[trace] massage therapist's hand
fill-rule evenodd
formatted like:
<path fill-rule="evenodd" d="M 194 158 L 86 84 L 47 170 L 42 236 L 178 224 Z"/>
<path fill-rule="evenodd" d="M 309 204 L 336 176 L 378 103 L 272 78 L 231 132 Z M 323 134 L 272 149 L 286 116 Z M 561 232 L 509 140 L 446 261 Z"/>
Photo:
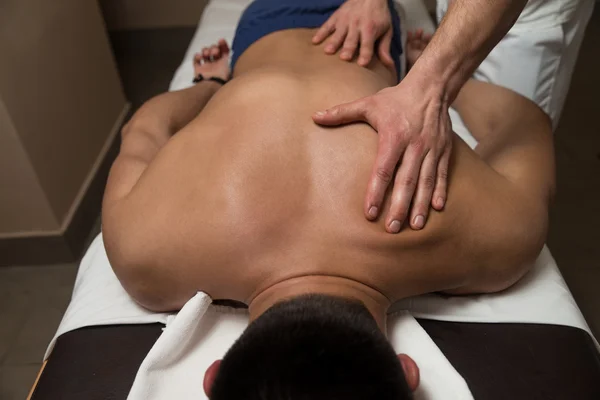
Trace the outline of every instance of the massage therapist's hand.
<path fill-rule="evenodd" d="M 201 52 L 195 54 L 193 64 L 194 62 L 194 75 L 195 77 L 201 74 L 206 78 L 215 77 L 220 78 L 224 80 L 228 80 L 230 75 L 229 58 L 230 50 L 228 44 L 224 39 L 220 39 L 218 44 L 203 48 Z"/>
<path fill-rule="evenodd" d="M 336 106 L 324 112 L 318 112 L 312 117 L 316 123 L 329 126 L 361 121 L 368 122 L 378 133 L 378 152 L 368 186 L 364 208 L 365 215 L 370 220 L 375 220 L 382 211 L 382 204 L 388 187 L 393 188 L 391 195 L 391 206 L 385 217 L 386 230 L 391 233 L 398 233 L 404 223 L 408 223 L 414 229 L 422 229 L 427 219 L 430 204 L 437 210 L 442 210 L 446 201 L 448 168 L 452 145 L 451 125 L 448 111 L 448 107 L 439 91 L 431 88 L 422 77 L 415 77 L 410 74 L 397 86 L 384 89 L 374 95 L 349 103 Z"/>
<path fill-rule="evenodd" d="M 346 61 L 352 61 L 359 47 L 359 53 L 358 64 L 362 66 L 368 65 L 373 57 L 376 40 L 381 39 L 378 46 L 378 56 L 385 65 L 393 67 L 394 63 L 390 53 L 390 47 L 393 33 L 391 16 L 387 0 L 347 0 L 317 31 L 312 40 L 315 45 L 322 43 L 326 38 L 325 49 L 326 54 L 335 54 L 341 47 L 340 58 Z"/>

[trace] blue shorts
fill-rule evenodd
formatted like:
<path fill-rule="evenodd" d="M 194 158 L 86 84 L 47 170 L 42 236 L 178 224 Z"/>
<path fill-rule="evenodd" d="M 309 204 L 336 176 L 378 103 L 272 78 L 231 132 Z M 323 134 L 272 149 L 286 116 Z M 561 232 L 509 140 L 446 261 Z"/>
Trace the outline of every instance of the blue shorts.
<path fill-rule="evenodd" d="M 282 30 L 300 28 L 317 28 L 323 25 L 336 10 L 343 4 L 345 0 L 255 0 L 244 12 L 238 24 L 232 46 L 233 54 L 231 64 L 232 70 L 240 56 L 256 41 L 271 33 Z M 391 55 L 395 62 L 398 77 L 401 76 L 400 56 L 402 51 L 400 28 L 400 21 L 398 15 L 395 11 L 392 0 L 387 0 L 392 14 L 393 37 L 391 47 Z"/>

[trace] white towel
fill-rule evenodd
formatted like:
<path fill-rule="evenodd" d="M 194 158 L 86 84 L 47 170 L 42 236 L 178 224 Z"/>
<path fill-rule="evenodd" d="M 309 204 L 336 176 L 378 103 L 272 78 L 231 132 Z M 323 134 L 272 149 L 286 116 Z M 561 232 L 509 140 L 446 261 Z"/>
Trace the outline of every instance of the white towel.
<path fill-rule="evenodd" d="M 202 400 L 207 399 L 202 386 L 204 373 L 214 360 L 221 359 L 232 344 L 242 334 L 248 323 L 248 313 L 244 310 L 233 310 L 222 307 L 210 306 L 211 300 L 205 293 L 199 293 L 190 300 L 175 317 L 167 322 L 167 326 L 141 365 L 129 395 L 128 400 Z M 420 368 L 421 380 L 419 387 L 415 394 L 416 400 L 467 400 L 473 398 L 465 381 L 454 369 L 432 340 L 411 315 L 406 312 L 399 312 L 388 317 L 388 338 L 398 353 L 405 353 L 412 357 Z"/>

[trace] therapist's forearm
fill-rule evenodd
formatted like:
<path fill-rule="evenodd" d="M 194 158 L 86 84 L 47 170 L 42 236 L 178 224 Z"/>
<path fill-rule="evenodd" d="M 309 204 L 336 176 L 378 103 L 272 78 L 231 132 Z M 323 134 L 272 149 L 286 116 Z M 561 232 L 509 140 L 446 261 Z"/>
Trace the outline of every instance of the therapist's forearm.
<path fill-rule="evenodd" d="M 463 85 L 493 48 L 504 36 L 512 26 L 525 6 L 528 0 L 452 0 L 448 10 L 430 43 L 409 73 L 422 79 L 425 84 L 438 91 L 448 104 L 452 103 Z"/>

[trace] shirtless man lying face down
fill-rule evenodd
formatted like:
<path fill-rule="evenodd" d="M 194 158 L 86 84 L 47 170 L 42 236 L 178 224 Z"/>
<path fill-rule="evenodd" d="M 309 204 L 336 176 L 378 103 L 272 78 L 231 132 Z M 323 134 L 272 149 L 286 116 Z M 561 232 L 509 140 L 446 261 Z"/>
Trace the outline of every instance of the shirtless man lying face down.
<path fill-rule="evenodd" d="M 178 310 L 200 290 L 217 299 L 233 299 L 249 306 L 251 324 L 223 359 L 206 371 L 203 386 L 211 399 L 405 400 L 418 385 L 418 368 L 407 355 L 396 356 L 385 337 L 386 313 L 393 301 L 433 291 L 459 295 L 501 291 L 518 281 L 534 262 L 546 239 L 548 207 L 555 183 L 550 121 L 536 105 L 511 91 L 472 80 L 465 85 L 454 105 L 479 143 L 474 152 L 455 134 L 449 173 L 448 196 L 443 212 L 432 211 L 425 228 L 417 231 L 405 226 L 398 234 L 386 233 L 382 217 L 371 223 L 363 216 L 363 198 L 376 153 L 378 136 L 371 126 L 361 123 L 328 128 L 316 125 L 310 117 L 315 111 L 375 93 L 397 83 L 398 68 L 374 58 L 366 67 L 325 55 L 322 47 L 310 43 L 315 31 L 343 0 L 298 0 L 294 6 L 279 0 L 256 0 L 241 18 L 234 43 L 233 79 L 224 85 L 207 78 L 229 78 L 229 49 L 224 40 L 196 56 L 196 72 L 205 79 L 188 89 L 159 95 L 146 103 L 123 129 L 121 151 L 112 168 L 103 205 L 103 233 L 109 260 L 124 288 L 141 305 L 155 311 Z M 407 56 L 413 63 L 427 40 L 419 35 L 408 40 Z M 396 59 L 400 50 L 397 19 L 390 51 Z"/>

